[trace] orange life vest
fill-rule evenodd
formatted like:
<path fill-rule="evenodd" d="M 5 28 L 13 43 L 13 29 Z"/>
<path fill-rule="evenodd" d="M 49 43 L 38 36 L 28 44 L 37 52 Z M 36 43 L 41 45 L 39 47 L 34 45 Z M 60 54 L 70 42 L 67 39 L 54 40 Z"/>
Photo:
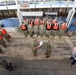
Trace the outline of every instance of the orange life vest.
<path fill-rule="evenodd" d="M 58 26 L 59 28 L 58 23 L 55 23 L 53 27 L 54 30 L 58 30 Z"/>
<path fill-rule="evenodd" d="M 29 26 L 33 26 L 33 24 L 29 24 Z"/>
<path fill-rule="evenodd" d="M 52 28 L 51 25 L 47 25 L 47 27 L 46 25 L 47 29 L 51 29 Z"/>
<path fill-rule="evenodd" d="M 24 30 L 26 30 L 26 26 L 25 25 L 21 25 L 21 29 Z"/>
<path fill-rule="evenodd" d="M 2 31 L 2 35 L 8 34 L 6 33 L 8 32 L 4 29 L 0 29 L 1 33 Z"/>
<path fill-rule="evenodd" d="M 62 30 L 65 30 L 67 28 L 66 24 L 62 24 L 61 27 Z"/>
<path fill-rule="evenodd" d="M 39 25 L 39 20 L 37 18 L 35 21 L 36 26 L 37 25 Z"/>
<path fill-rule="evenodd" d="M 0 36 L 0 40 L 4 39 L 2 38 L 4 37 Z"/>

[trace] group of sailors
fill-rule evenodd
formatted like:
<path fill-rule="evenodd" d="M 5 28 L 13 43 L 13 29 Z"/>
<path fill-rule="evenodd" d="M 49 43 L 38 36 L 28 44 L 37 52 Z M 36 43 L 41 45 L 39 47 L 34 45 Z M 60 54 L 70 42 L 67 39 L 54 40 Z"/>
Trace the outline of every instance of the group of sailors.
<path fill-rule="evenodd" d="M 26 19 L 25 19 L 23 23 L 22 21 L 22 25 L 20 27 L 23 32 L 25 35 L 26 37 L 28 33 L 32 38 L 33 35 L 37 35 L 38 37 L 38 35 L 43 36 L 45 35 L 47 37 L 51 36 L 49 35 L 55 36 L 57 33 L 60 37 L 61 37 L 67 28 L 67 23 L 65 21 L 61 23 L 56 19 L 56 18 L 52 20 L 51 18 L 47 19 L 43 18 L 44 19 L 37 18 L 33 19 L 30 20 Z M 58 33 L 59 33 L 60 34 L 58 34 Z"/>
<path fill-rule="evenodd" d="M 10 37 L 12 36 L 8 35 L 8 34 L 6 30 L 7 29 L 1 28 L 0 29 L 0 53 L 4 53 L 1 48 L 1 45 L 6 48 L 7 48 L 6 42 L 10 42 Z"/>
<path fill-rule="evenodd" d="M 0 54 L 4 54 L 5 53 L 2 49 L 1 47 L 4 46 L 2 47 L 7 48 L 7 43 L 11 42 L 10 41 L 11 36 L 7 33 L 6 29 L 5 29 L 1 27 L 0 28 Z M 0 58 L 0 67 L 4 68 L 10 71 L 13 70 L 12 62 L 8 63 L 4 58 Z"/>

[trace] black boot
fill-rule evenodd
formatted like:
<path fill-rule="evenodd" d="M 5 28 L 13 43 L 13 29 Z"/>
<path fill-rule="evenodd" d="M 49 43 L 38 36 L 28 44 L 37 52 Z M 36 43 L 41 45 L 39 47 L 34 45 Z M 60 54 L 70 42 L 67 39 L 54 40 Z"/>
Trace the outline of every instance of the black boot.
<path fill-rule="evenodd" d="M 76 60 L 73 60 L 71 64 L 72 65 L 74 65 L 76 62 Z"/>
<path fill-rule="evenodd" d="M 71 57 L 68 59 L 71 60 L 75 58 Z"/>
<path fill-rule="evenodd" d="M 11 71 L 15 68 L 12 66 L 12 62 L 10 62 L 9 66 L 8 64 L 6 69 L 10 71 Z"/>
<path fill-rule="evenodd" d="M 46 58 L 50 57 L 51 56 L 46 56 Z"/>

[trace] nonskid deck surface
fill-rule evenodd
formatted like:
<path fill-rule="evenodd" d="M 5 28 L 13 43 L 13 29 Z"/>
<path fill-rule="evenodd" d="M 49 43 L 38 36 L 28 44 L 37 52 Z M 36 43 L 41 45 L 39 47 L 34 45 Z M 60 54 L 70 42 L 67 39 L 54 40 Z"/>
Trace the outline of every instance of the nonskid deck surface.
<path fill-rule="evenodd" d="M 11 42 L 7 44 L 9 45 L 6 50 L 5 48 L 2 49 L 6 52 L 5 53 L 4 55 L 0 55 L 0 56 L 4 56 L 16 58 L 16 57 L 25 59 L 30 60 L 37 59 L 41 60 L 42 59 L 46 59 L 45 57 L 46 49 L 46 44 L 47 38 L 45 36 L 43 37 L 38 36 L 38 38 L 41 42 L 41 39 L 44 43 L 43 46 L 39 49 L 38 50 L 38 56 L 36 57 L 34 57 L 31 49 L 32 39 L 32 38 L 28 36 L 29 37 L 25 37 L 24 34 L 17 32 L 9 32 L 9 33 L 12 37 Z M 67 58 L 71 55 L 71 51 L 74 46 L 76 46 L 76 35 L 71 36 L 73 37 L 62 36 L 62 38 L 60 38 L 57 36 L 54 37 L 54 39 L 51 35 L 50 38 L 53 38 L 53 45 L 54 43 L 53 49 L 51 53 L 51 55 L 48 59 L 63 59 Z"/>
<path fill-rule="evenodd" d="M 69 66 L 70 61 L 67 59 L 67 60 L 64 58 L 69 58 L 70 57 L 70 53 L 72 49 L 70 49 L 74 46 L 76 46 L 76 36 L 73 36 L 69 38 L 70 37 L 65 36 L 64 38 L 60 38 L 57 36 L 53 39 L 54 45 L 53 51 L 52 52 L 50 58 L 45 58 L 46 45 L 45 47 L 46 38 L 44 37 L 40 38 L 42 37 L 38 37 L 38 39 L 43 41 L 44 43 L 43 47 L 38 50 L 38 56 L 36 57 L 33 56 L 32 53 L 30 45 L 31 45 L 32 40 L 33 39 L 29 37 L 25 38 L 23 34 L 15 32 L 14 33 L 10 33 L 8 34 L 12 35 L 11 43 L 10 44 L 8 48 L 7 49 L 3 49 L 5 50 L 5 54 L 4 55 L 0 55 L 0 58 L 4 58 L 9 62 L 13 62 L 14 68 L 14 70 L 10 72 L 4 69 L 5 68 L 0 68 L 0 75 L 75 75 L 76 73 L 76 65 L 72 66 Z"/>
<path fill-rule="evenodd" d="M 51 75 L 75 75 L 76 73 L 76 65 L 72 66 L 69 66 L 70 61 L 66 60 L 45 60 L 47 59 L 41 60 L 30 60 L 32 61 L 28 60 L 24 60 L 19 58 L 13 58 L 15 59 L 11 58 L 7 58 L 10 59 L 12 59 L 12 61 L 14 65 L 14 67 L 15 67 L 13 71 L 10 72 L 4 69 L 5 68 L 0 68 L 0 75 L 48 75 L 46 74 Z"/>

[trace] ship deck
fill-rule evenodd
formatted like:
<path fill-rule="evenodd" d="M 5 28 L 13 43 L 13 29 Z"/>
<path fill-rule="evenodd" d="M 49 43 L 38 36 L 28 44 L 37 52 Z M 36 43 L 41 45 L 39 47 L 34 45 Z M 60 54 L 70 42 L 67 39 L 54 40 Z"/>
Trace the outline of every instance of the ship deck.
<path fill-rule="evenodd" d="M 6 30 L 7 28 L 8 34 L 10 34 L 12 36 L 11 41 L 12 42 L 8 43 L 6 42 L 8 46 L 7 49 L 6 49 L 2 47 L 3 51 L 5 51 L 5 54 L 4 55 L 0 54 L 0 58 L 4 58 L 5 59 L 9 62 L 13 62 L 14 67 L 15 67 L 13 71 L 10 72 L 4 69 L 5 68 L 0 68 L 0 75 L 47 75 L 45 74 L 52 75 L 50 74 L 55 75 L 75 75 L 76 73 L 76 65 L 72 66 L 69 66 L 70 61 L 66 60 L 67 59 L 71 56 L 71 52 L 74 46 L 76 46 L 76 33 L 74 34 L 72 34 L 74 35 L 70 37 L 64 36 L 62 36 L 62 38 L 57 37 L 59 36 L 55 36 L 54 38 L 51 36 L 49 37 L 54 39 L 53 40 L 54 46 L 52 50 L 51 55 L 49 58 L 45 58 L 46 47 L 46 43 L 47 39 L 46 37 L 42 37 L 38 36 L 38 39 L 43 41 L 44 42 L 43 46 L 39 49 L 38 50 L 38 56 L 36 57 L 33 56 L 31 48 L 32 40 L 32 38 L 28 36 L 29 37 L 25 37 L 23 33 L 19 32 L 14 28 L 10 27 L 9 29 L 7 26 Z"/>
<path fill-rule="evenodd" d="M 11 42 L 7 44 L 10 45 L 6 48 L 8 49 L 6 49 L 2 47 L 5 52 L 5 54 L 4 55 L 0 55 L 1 56 L 10 57 L 15 58 L 16 57 L 25 59 L 29 60 L 38 59 L 46 59 L 45 56 L 46 48 L 46 44 L 47 38 L 45 36 L 43 37 L 38 36 L 38 38 L 41 42 L 41 39 L 44 43 L 44 46 L 43 44 L 42 49 L 41 47 L 38 51 L 38 56 L 36 57 L 33 56 L 31 48 L 32 40 L 32 38 L 28 36 L 29 37 L 25 37 L 23 33 L 19 32 L 18 32 L 14 29 L 10 28 L 12 29 L 8 29 L 7 27 L 8 32 L 12 37 Z M 54 47 L 50 57 L 49 59 L 61 59 L 68 58 L 70 55 L 70 53 L 73 47 L 76 46 L 76 32 L 75 35 L 74 33 L 72 37 L 62 36 L 62 38 L 59 38 L 59 36 L 55 36 L 54 39 L 51 35 L 50 38 L 53 38 Z"/>
<path fill-rule="evenodd" d="M 46 47 L 46 43 L 47 39 L 45 36 L 43 37 L 38 36 L 38 39 L 41 41 L 42 40 L 44 44 L 43 45 L 39 50 L 38 48 L 38 56 L 36 57 L 33 56 L 31 48 L 32 40 L 32 38 L 28 36 L 29 37 L 25 37 L 23 33 L 16 31 L 18 30 L 14 27 L 17 27 L 19 24 L 19 22 L 17 18 L 11 18 L 13 19 L 7 18 L 9 19 L 0 20 L 0 22 L 2 22 L 10 35 L 12 36 L 11 41 L 12 42 L 8 43 L 6 42 L 8 46 L 6 49 L 1 46 L 1 48 L 6 52 L 2 55 L 3 54 L 0 54 L 0 58 L 4 58 L 5 59 L 9 62 L 13 62 L 14 67 L 15 67 L 13 71 L 10 72 L 4 69 L 5 68 L 0 68 L 0 75 L 75 75 L 76 73 L 76 65 L 72 66 L 69 66 L 70 61 L 69 60 L 65 60 L 67 59 L 71 56 L 71 52 L 74 46 L 75 48 L 76 46 L 76 32 L 70 37 L 64 36 L 63 35 L 60 39 L 59 36 L 55 36 L 54 39 L 51 35 L 50 38 L 50 39 L 53 38 L 53 41 L 54 45 L 52 50 L 51 55 L 49 58 L 45 58 Z M 76 17 L 75 16 L 72 20 L 72 23 L 75 19 L 76 21 Z M 62 16 L 62 20 L 65 21 L 66 18 L 63 18 Z M 10 8 L 8 5 L 8 9 L 11 9 L 12 5 Z M 4 9 L 0 9 L 2 10 L 6 9 L 6 7 L 2 8 Z M 38 4 L 37 6 L 39 7 Z M 60 9 L 60 4 L 59 7 Z M 3 7 L 2 5 L 1 7 Z M 66 32 L 65 34 L 67 34 Z M 62 6 L 63 8 L 63 5 Z"/>

